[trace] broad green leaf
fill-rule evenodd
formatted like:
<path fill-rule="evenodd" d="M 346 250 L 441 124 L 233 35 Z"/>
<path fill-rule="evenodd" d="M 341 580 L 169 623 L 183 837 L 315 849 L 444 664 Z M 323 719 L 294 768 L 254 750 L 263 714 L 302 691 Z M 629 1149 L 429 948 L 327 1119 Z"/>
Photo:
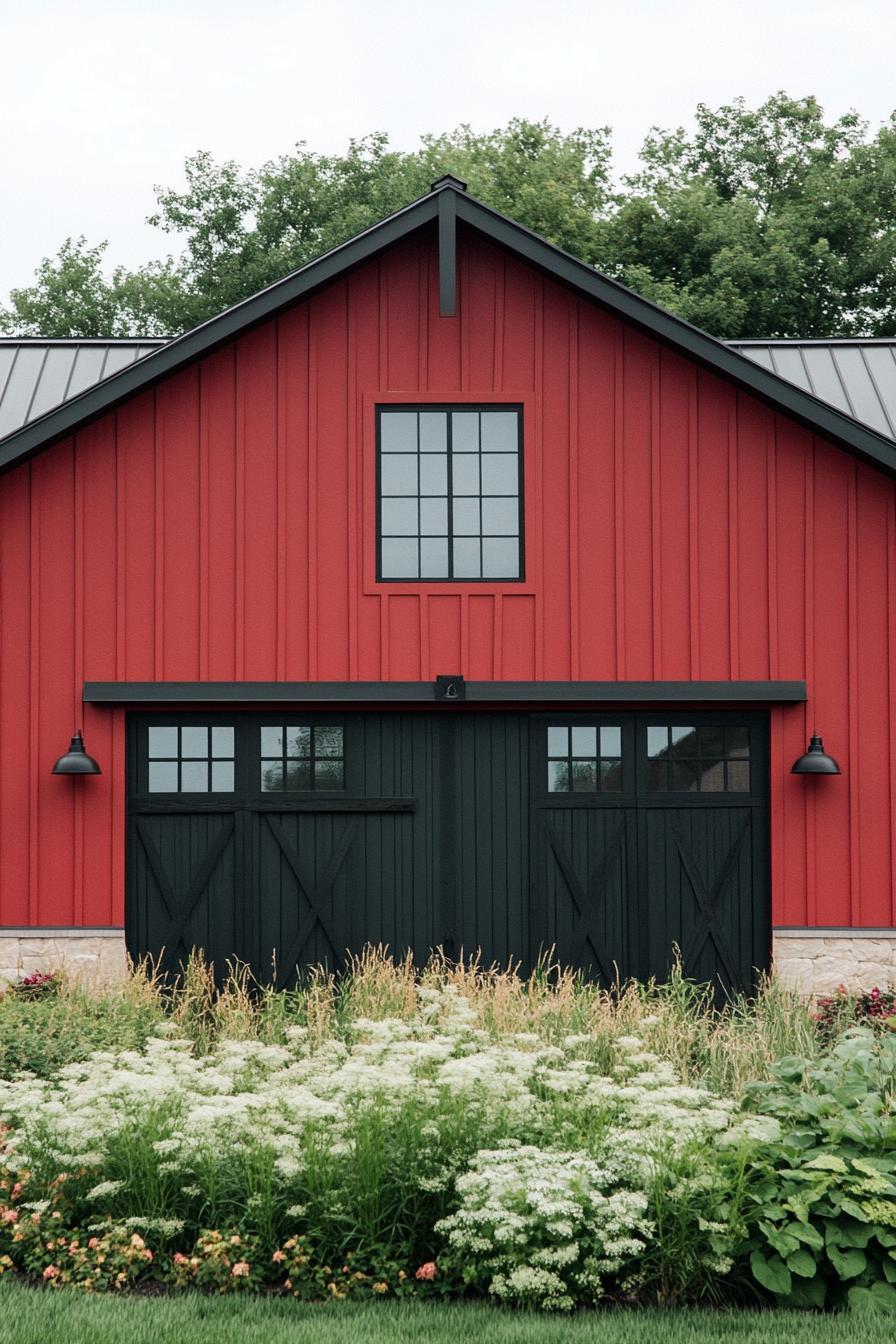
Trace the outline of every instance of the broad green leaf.
<path fill-rule="evenodd" d="M 805 1248 L 801 1247 L 787 1256 L 786 1260 L 787 1268 L 793 1273 L 805 1278 L 813 1278 L 816 1274 L 817 1267 L 815 1257 Z M 860 1252 L 852 1252 L 852 1254 L 863 1254 Z"/>
<path fill-rule="evenodd" d="M 807 1168 L 812 1169 L 823 1170 L 844 1173 L 848 1170 L 846 1162 L 841 1158 L 833 1154 L 825 1153 L 821 1153 L 820 1155 L 812 1159 L 805 1164 Z"/>
<path fill-rule="evenodd" d="M 771 1292 L 777 1295 L 789 1294 L 792 1287 L 792 1280 L 790 1272 L 779 1256 L 773 1255 L 767 1258 L 760 1252 L 754 1251 L 750 1258 L 751 1268 L 754 1276 L 759 1283 Z"/>
<path fill-rule="evenodd" d="M 887 1283 L 879 1282 L 869 1287 L 861 1287 L 857 1286 L 849 1289 L 848 1296 L 848 1303 L 850 1310 L 896 1313 L 896 1286 Z"/>
<path fill-rule="evenodd" d="M 828 1246 L 827 1251 L 828 1258 L 841 1279 L 856 1278 L 866 1270 L 868 1262 L 865 1252 L 859 1249 L 851 1249 L 841 1250 L 834 1246 Z"/>

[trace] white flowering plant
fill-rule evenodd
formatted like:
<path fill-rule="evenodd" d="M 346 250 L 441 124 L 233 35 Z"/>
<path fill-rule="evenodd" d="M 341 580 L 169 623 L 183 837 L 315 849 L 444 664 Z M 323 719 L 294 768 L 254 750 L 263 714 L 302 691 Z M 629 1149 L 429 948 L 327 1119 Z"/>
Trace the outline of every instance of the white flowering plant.
<path fill-rule="evenodd" d="M 28 1220 L 54 1218 L 70 1230 L 113 1227 L 153 1239 L 154 1272 L 203 1243 L 204 1267 L 222 1229 L 254 1246 L 274 1248 L 297 1236 L 310 1263 L 308 1282 L 323 1282 L 325 1268 L 352 1260 L 357 1282 L 386 1282 L 379 1265 L 414 1285 L 420 1266 L 436 1266 L 419 1281 L 422 1289 L 484 1282 L 502 1300 L 565 1306 L 606 1294 L 697 1297 L 723 1273 L 736 1219 L 725 1176 L 742 1145 L 735 1103 L 699 1086 L 682 1084 L 674 1069 L 633 1036 L 598 1040 L 590 1033 L 500 1032 L 483 1026 L 468 998 L 454 986 L 419 985 L 415 1011 L 391 1018 L 346 1017 L 340 1034 L 316 1035 L 303 1023 L 289 1024 L 278 1041 L 217 1039 L 206 1051 L 168 1029 L 139 1050 L 99 1051 L 44 1078 L 25 1073 L 7 1082 L 0 1097 L 0 1119 L 7 1127 L 0 1156 L 0 1189 L 23 1188 L 17 1207 Z M 278 1281 L 277 1263 L 260 1252 L 264 1265 L 250 1261 L 243 1287 Z M 503 1205 L 476 1204 L 497 1168 L 503 1173 Z M 0 1251 L 15 1257 L 13 1220 L 0 1235 Z M 526 1221 L 517 1244 L 506 1237 L 516 1217 Z"/>

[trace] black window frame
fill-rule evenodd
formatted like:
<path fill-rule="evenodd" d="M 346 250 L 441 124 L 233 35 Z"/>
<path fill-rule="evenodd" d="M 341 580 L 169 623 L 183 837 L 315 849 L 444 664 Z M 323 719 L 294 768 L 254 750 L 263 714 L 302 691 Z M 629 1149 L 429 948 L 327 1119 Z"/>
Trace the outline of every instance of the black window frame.
<path fill-rule="evenodd" d="M 406 585 L 413 584 L 491 585 L 522 584 L 526 582 L 524 467 L 524 406 L 520 401 L 472 402 L 402 402 L 376 403 L 375 410 L 376 471 L 375 476 L 376 512 L 376 550 L 375 573 L 377 583 Z M 382 559 L 382 507 L 383 501 L 382 478 L 382 414 L 394 412 L 448 412 L 446 445 L 447 473 L 446 492 L 448 517 L 447 521 L 448 575 L 440 577 L 384 575 Z M 518 547 L 518 574 L 509 577 L 454 575 L 454 534 L 453 527 L 452 412 L 514 412 L 517 416 L 518 437 L 517 446 L 517 486 L 518 530 L 515 536 Z M 417 494 L 405 498 L 420 500 L 419 485 Z M 481 482 L 480 493 L 475 498 L 482 502 Z M 479 537 L 480 545 L 483 538 L 480 527 Z M 420 534 L 418 528 L 417 540 L 419 548 Z"/>

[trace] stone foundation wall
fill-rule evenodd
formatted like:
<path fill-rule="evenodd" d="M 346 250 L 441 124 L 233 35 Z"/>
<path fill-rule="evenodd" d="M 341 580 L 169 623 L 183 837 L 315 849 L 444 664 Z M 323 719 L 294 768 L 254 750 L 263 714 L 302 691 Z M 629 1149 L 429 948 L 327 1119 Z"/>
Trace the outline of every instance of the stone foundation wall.
<path fill-rule="evenodd" d="M 819 929 L 787 929 L 775 929 L 773 936 L 773 966 L 779 978 L 788 986 L 806 994 L 828 994 L 842 984 L 852 991 L 896 987 L 896 928 L 864 929 L 835 928 Z"/>
<path fill-rule="evenodd" d="M 804 994 L 831 993 L 841 983 L 853 990 L 896 987 L 896 928 L 868 929 L 834 929 L 778 928 L 773 933 L 773 966 L 782 982 Z M 128 968 L 123 930 L 114 928 L 0 928 L 0 985 L 34 972 L 62 968 L 74 978 L 97 982 L 122 980 Z"/>
<path fill-rule="evenodd" d="M 0 985 L 39 971 L 62 969 L 69 975 L 80 980 L 96 982 L 109 982 L 122 979 L 126 972 L 127 962 L 123 930 L 115 928 L 0 928 Z"/>

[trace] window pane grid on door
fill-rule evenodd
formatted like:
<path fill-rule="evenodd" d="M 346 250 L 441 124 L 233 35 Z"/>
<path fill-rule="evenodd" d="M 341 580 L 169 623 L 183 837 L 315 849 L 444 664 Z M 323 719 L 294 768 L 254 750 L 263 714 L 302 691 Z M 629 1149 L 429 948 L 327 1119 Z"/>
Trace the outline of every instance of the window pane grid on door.
<path fill-rule="evenodd" d="M 190 725 L 148 727 L 147 791 L 151 793 L 228 793 L 234 791 L 235 751 L 233 726 Z"/>
<path fill-rule="evenodd" d="M 751 776 L 749 729 L 743 726 L 719 725 L 688 726 L 686 725 L 648 725 L 647 732 L 647 787 L 650 792 L 699 792 L 703 793 L 750 792 Z"/>
<path fill-rule="evenodd" d="M 262 792 L 321 790 L 344 790 L 345 784 L 344 729 L 335 725 L 265 726 L 260 729 L 260 779 Z"/>
<path fill-rule="evenodd" d="M 621 792 L 623 787 L 622 770 L 622 734 L 620 726 L 571 725 L 550 725 L 548 729 L 548 779 L 547 788 L 549 793 L 572 793 Z"/>
<path fill-rule="evenodd" d="M 521 578 L 521 463 L 520 440 L 521 413 L 516 407 L 442 409 L 392 408 L 379 410 L 379 577 L 385 580 L 431 579 L 512 580 Z"/>

